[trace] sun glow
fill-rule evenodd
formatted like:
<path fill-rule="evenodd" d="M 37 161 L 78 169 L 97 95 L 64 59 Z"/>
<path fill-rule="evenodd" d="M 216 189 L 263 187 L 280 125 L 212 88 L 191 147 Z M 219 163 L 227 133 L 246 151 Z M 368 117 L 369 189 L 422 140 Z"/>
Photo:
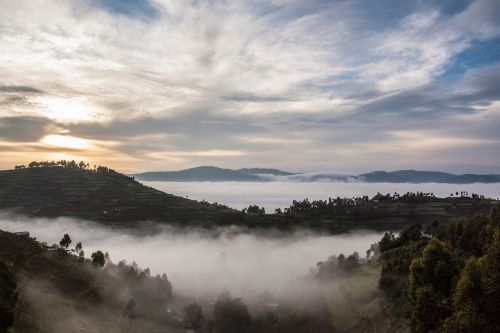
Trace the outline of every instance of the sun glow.
<path fill-rule="evenodd" d="M 62 135 L 49 135 L 44 137 L 41 141 L 44 144 L 57 147 L 69 149 L 75 149 L 80 150 L 85 149 L 90 147 L 92 145 L 87 140 L 75 137 Z"/>
<path fill-rule="evenodd" d="M 103 115 L 103 111 L 85 99 L 80 97 L 76 98 L 70 98 L 48 97 L 43 97 L 37 98 L 36 102 L 39 104 L 41 113 L 54 120 L 63 121 L 82 121 L 91 120 Z"/>

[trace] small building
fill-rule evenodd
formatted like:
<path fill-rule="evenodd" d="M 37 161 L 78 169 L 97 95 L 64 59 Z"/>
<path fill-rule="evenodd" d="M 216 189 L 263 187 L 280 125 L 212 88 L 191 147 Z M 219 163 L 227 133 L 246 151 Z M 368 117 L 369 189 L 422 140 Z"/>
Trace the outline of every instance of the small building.
<path fill-rule="evenodd" d="M 371 263 L 371 259 L 369 258 L 359 258 L 358 261 L 359 264 L 362 265 L 366 264 Z"/>
<path fill-rule="evenodd" d="M 20 232 L 14 232 L 15 235 L 21 238 L 29 238 L 30 234 L 28 231 L 22 231 Z"/>

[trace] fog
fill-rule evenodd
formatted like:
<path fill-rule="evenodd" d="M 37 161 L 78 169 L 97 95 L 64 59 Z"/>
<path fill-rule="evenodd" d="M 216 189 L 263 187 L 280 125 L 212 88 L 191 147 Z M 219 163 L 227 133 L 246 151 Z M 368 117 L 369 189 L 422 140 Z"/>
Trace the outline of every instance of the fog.
<path fill-rule="evenodd" d="M 272 212 L 277 208 L 287 207 L 295 200 L 301 200 L 307 198 L 311 200 L 324 200 L 330 197 L 348 197 L 368 195 L 373 197 L 377 192 L 384 193 L 424 192 L 433 193 L 439 197 L 445 197 L 452 193 L 463 191 L 485 195 L 487 197 L 500 198 L 500 184 L 484 184 L 480 183 L 470 184 L 448 184 L 430 183 L 416 184 L 345 182 L 285 182 L 281 181 L 267 182 L 177 182 L 149 181 L 144 184 L 165 192 L 197 200 L 205 200 L 209 202 L 216 202 L 225 204 L 233 208 L 240 209 L 247 207 L 251 204 L 256 204 L 265 208 L 267 212 Z"/>
<path fill-rule="evenodd" d="M 73 241 L 71 248 L 78 242 L 82 242 L 86 257 L 96 250 L 108 251 L 112 261 L 116 263 L 124 259 L 129 263 L 135 261 L 142 268 L 150 267 L 152 274 L 166 273 L 173 285 L 175 294 L 193 298 L 214 297 L 226 290 L 236 296 L 248 299 L 269 291 L 273 296 L 281 297 L 299 289 L 298 284 L 305 284 L 305 278 L 318 261 L 327 259 L 331 255 L 350 254 L 357 250 L 362 257 L 371 244 L 380 240 L 382 233 L 360 232 L 334 236 L 301 231 L 288 234 L 270 231 L 263 233 L 247 232 L 233 228 L 226 228 L 215 231 L 190 230 L 177 230 L 166 227 L 160 229 L 153 235 L 142 235 L 129 231 L 107 229 L 95 223 L 67 218 L 49 219 L 32 219 L 21 216 L 15 216 L 5 213 L 0 216 L 0 229 L 8 231 L 30 231 L 32 237 L 49 244 L 58 243 L 64 234 L 68 233 Z"/>

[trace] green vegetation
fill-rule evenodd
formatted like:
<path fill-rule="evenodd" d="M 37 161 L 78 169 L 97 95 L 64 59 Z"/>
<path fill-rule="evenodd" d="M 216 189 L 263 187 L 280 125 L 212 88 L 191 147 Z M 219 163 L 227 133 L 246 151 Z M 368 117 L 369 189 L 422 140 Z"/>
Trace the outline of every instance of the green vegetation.
<path fill-rule="evenodd" d="M 302 226 L 314 229 L 336 231 L 342 232 L 356 228 L 362 228 L 376 230 L 400 230 L 410 225 L 418 223 L 426 225 L 433 221 L 437 223 L 446 222 L 453 217 L 474 215 L 477 211 L 487 211 L 497 202 L 472 193 L 471 197 L 465 196 L 442 198 L 437 198 L 431 193 L 409 192 L 402 195 L 396 193 L 392 194 L 378 194 L 371 198 L 367 196 L 351 198 L 330 198 L 326 200 L 316 200 L 311 202 L 307 199 L 300 201 L 293 201 L 292 205 L 282 211 L 278 209 L 274 214 L 300 220 Z"/>
<path fill-rule="evenodd" d="M 391 234 L 386 234 L 379 244 L 381 253 L 382 273 L 379 284 L 390 302 L 393 317 L 407 318 L 411 332 L 492 332 L 500 331 L 500 321 L 498 315 L 500 308 L 500 208 L 494 207 L 489 215 L 479 214 L 472 218 L 456 219 L 445 225 L 434 224 L 428 227 L 425 234 L 421 234 L 419 226 L 408 228 L 397 237 Z"/>
<path fill-rule="evenodd" d="M 194 201 L 167 194 L 143 185 L 131 178 L 104 167 L 97 167 L 91 170 L 76 163 L 43 163 L 33 162 L 27 167 L 14 170 L 0 171 L 0 209 L 10 209 L 29 216 L 50 217 L 68 216 L 98 221 L 108 225 L 122 227 L 137 227 L 137 223 L 141 221 L 154 221 L 175 224 L 204 224 L 208 225 L 221 224 L 232 219 L 232 216 L 239 213 L 226 207 Z"/>
<path fill-rule="evenodd" d="M 0 331 L 6 332 L 6 327 L 10 325 L 13 333 L 60 333 L 85 331 L 92 332 L 163 332 L 166 326 L 170 332 L 182 332 L 177 322 L 172 318 L 165 315 L 167 307 L 172 301 L 172 287 L 166 276 L 150 276 L 149 270 L 141 270 L 135 264 L 127 265 L 124 261 L 117 264 L 107 262 L 104 268 L 94 265 L 88 260 L 82 261 L 63 247 L 57 248 L 49 248 L 29 238 L 21 238 L 13 234 L 0 231 L 0 322 L 3 326 Z"/>
<path fill-rule="evenodd" d="M 213 305 L 202 299 L 203 304 L 193 303 L 179 295 L 174 294 L 172 285 L 165 274 L 152 276 L 147 268 L 142 270 L 134 263 L 128 265 L 124 260 L 116 264 L 107 259 L 103 266 L 95 264 L 95 258 L 83 260 L 64 247 L 48 247 L 29 238 L 23 238 L 11 233 L 0 231 L 0 310 L 2 332 L 21 333 L 112 332 L 183 332 L 187 329 L 194 329 L 198 332 L 208 333 L 245 332 L 249 333 L 314 332 L 331 332 L 332 328 L 327 310 L 320 316 L 315 308 L 303 309 L 300 304 L 267 310 L 267 303 L 262 310 L 252 310 L 240 299 L 231 297 L 229 293 L 223 293 Z M 107 258 L 101 251 L 95 251 L 96 257 Z"/>
<path fill-rule="evenodd" d="M 5 332 L 8 328 L 12 326 L 14 321 L 14 308 L 16 304 L 18 299 L 17 286 L 16 280 L 14 276 L 11 268 L 6 264 L 0 261 L 0 332 Z"/>
<path fill-rule="evenodd" d="M 253 205 L 240 212 L 224 206 L 189 200 L 160 192 L 105 167 L 90 168 L 86 163 L 60 162 L 37 162 L 0 172 L 0 207 L 31 216 L 73 216 L 97 221 L 110 226 L 137 228 L 141 221 L 208 227 L 232 224 L 247 227 L 292 229 L 303 228 L 333 232 L 342 232 L 358 228 L 378 230 L 403 230 L 397 235 L 388 231 L 378 244 L 371 245 L 364 260 L 357 254 L 333 256 L 318 263 L 313 277 L 321 286 L 321 295 L 307 295 L 295 304 L 272 307 L 248 307 L 243 300 L 224 294 L 214 303 L 174 297 L 173 287 L 165 274 L 152 277 L 149 269 L 140 269 L 135 263 L 128 265 L 124 261 L 114 264 L 106 252 L 96 251 L 86 260 L 81 242 L 76 242 L 75 250 L 68 250 L 73 241 L 66 233 L 57 247 L 49 248 L 31 239 L 0 231 L 0 332 L 10 327 L 12 333 L 87 331 L 124 332 L 181 332 L 191 328 L 201 332 L 269 332 L 381 332 L 500 332 L 500 209 L 497 202 L 478 195 L 456 194 L 444 199 L 423 193 L 390 194 L 368 197 L 294 201 L 290 207 L 268 215 L 263 208 Z"/>
<path fill-rule="evenodd" d="M 96 221 L 114 227 L 139 228 L 144 221 L 172 224 L 180 226 L 198 226 L 209 227 L 229 225 L 238 225 L 243 227 L 288 229 L 303 228 L 339 233 L 354 229 L 389 230 L 400 230 L 414 223 L 426 224 L 432 221 L 444 222 L 453 217 L 464 216 L 472 216 L 476 211 L 488 211 L 496 202 L 477 195 L 466 197 L 437 198 L 430 194 L 416 193 L 385 195 L 379 194 L 371 198 L 366 197 L 354 198 L 331 198 L 327 200 L 309 201 L 294 201 L 291 206 L 283 211 L 279 210 L 274 214 L 265 214 L 263 208 L 253 205 L 241 212 L 222 205 L 195 201 L 168 194 L 143 185 L 132 178 L 121 174 L 105 167 L 95 167 L 91 170 L 85 162 L 60 161 L 58 162 L 33 162 L 26 166 L 19 166 L 14 170 L 0 171 L 0 209 L 7 209 L 30 216 L 43 217 L 54 217 L 67 216 Z"/>

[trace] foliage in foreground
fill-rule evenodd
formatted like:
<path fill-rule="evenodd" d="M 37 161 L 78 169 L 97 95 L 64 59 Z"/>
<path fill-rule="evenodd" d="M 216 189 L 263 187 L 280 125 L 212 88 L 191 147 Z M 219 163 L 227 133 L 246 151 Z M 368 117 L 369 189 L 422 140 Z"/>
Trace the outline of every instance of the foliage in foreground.
<path fill-rule="evenodd" d="M 500 332 L 500 246 L 500 210 L 496 206 L 489 215 L 479 214 L 471 219 L 455 220 L 444 226 L 433 225 L 423 234 L 418 226 L 408 228 L 397 237 L 389 233 L 385 235 L 379 244 L 383 266 L 379 285 L 393 305 L 393 315 L 407 317 L 411 331 L 416 333 L 431 332 Z"/>

